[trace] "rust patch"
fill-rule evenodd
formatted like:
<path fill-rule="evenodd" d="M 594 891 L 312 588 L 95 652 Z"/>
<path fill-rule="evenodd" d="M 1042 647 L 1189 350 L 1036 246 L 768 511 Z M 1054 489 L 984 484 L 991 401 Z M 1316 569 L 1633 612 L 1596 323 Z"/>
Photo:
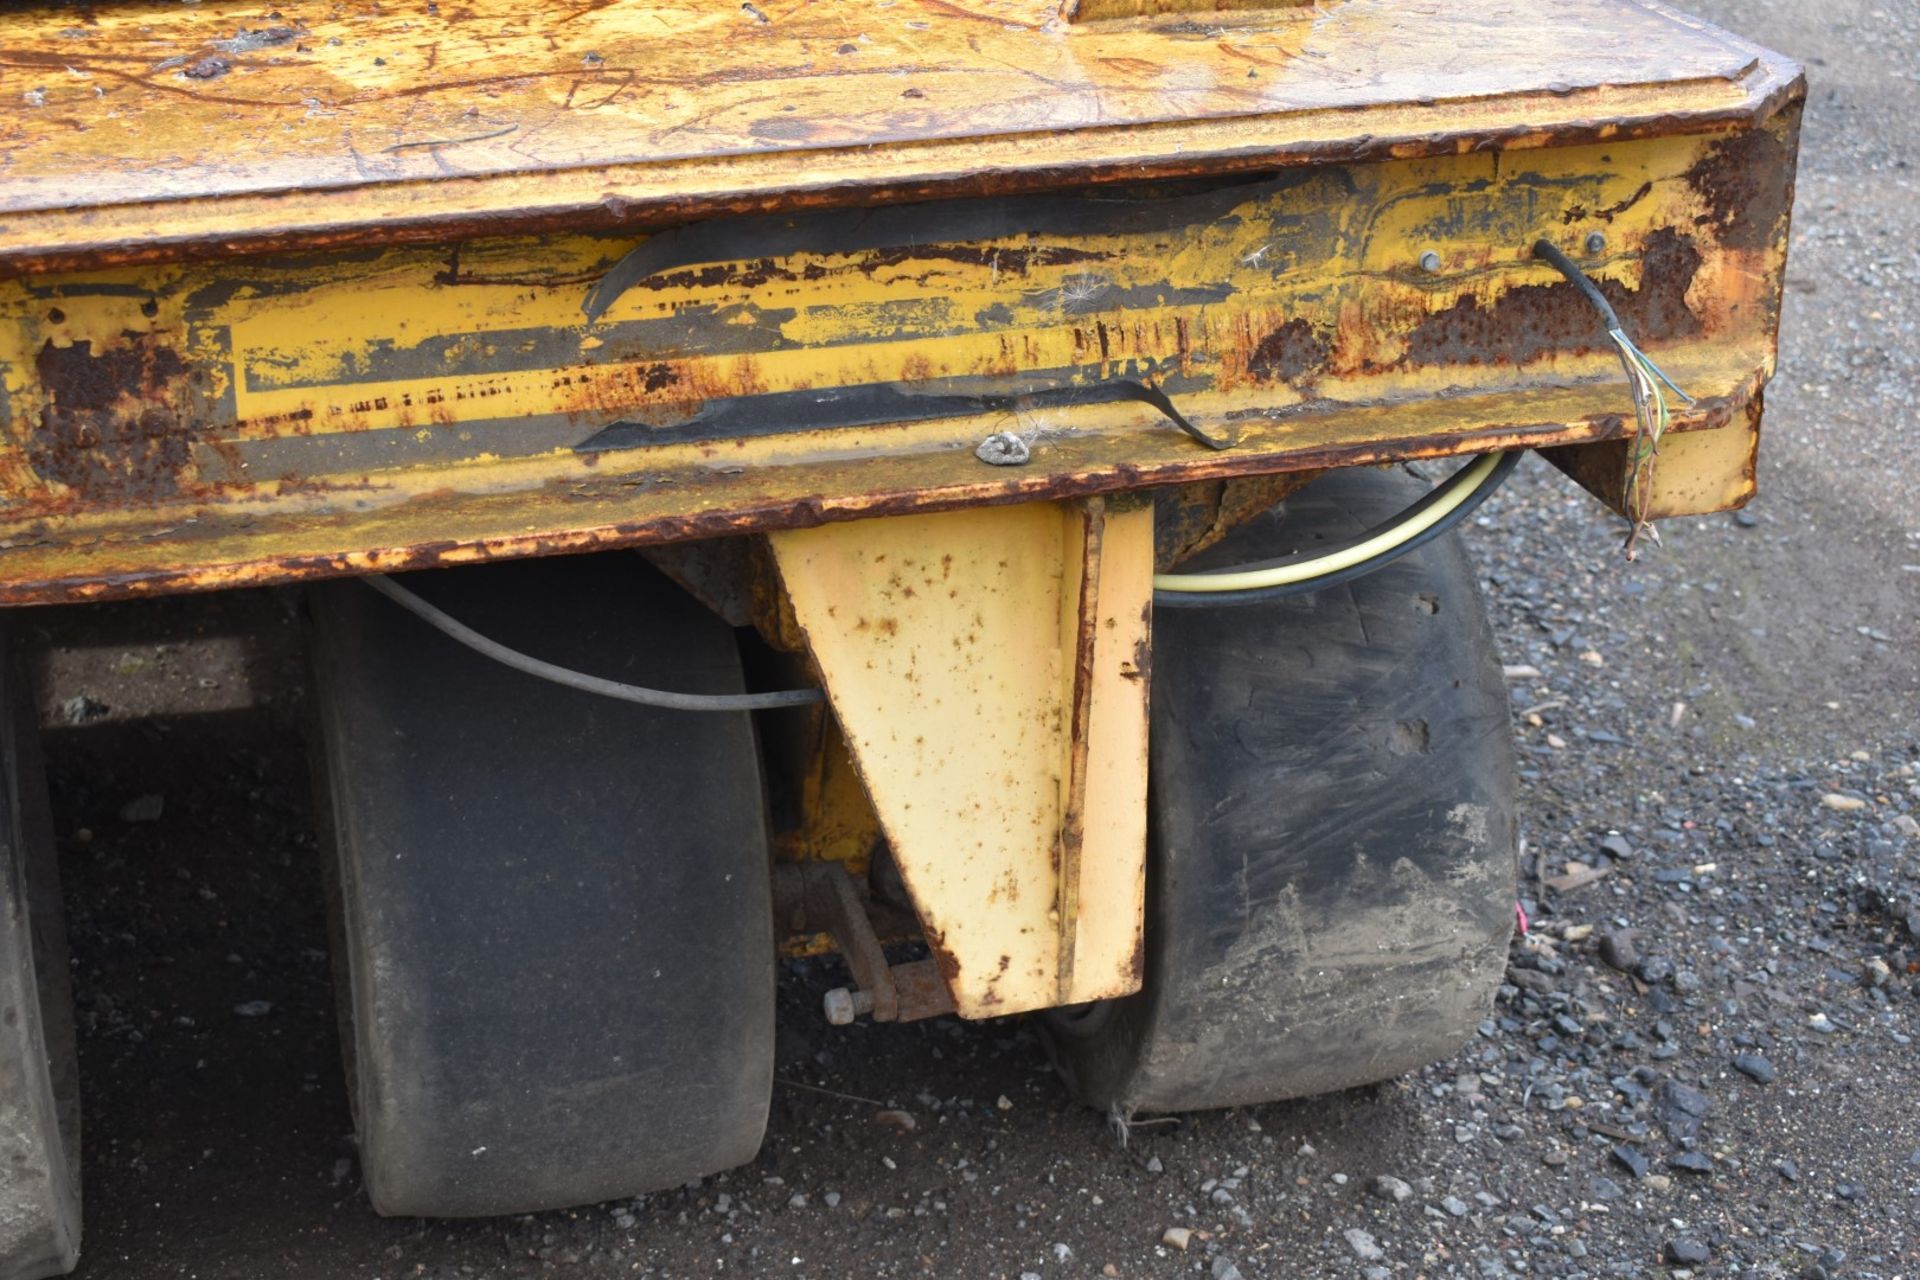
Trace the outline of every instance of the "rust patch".
<path fill-rule="evenodd" d="M 1199 482 L 1161 489 L 1155 492 L 1155 571 L 1165 571 L 1219 542 L 1234 528 L 1274 506 L 1319 475 L 1319 470 L 1300 470 Z"/>
<path fill-rule="evenodd" d="M 719 263 L 690 268 L 674 268 L 636 280 L 628 288 L 645 288 L 652 291 L 675 291 L 724 286 L 753 289 L 772 281 L 791 282 L 797 279 L 792 272 L 778 266 L 770 259 L 754 259 L 737 264 Z M 810 268 L 810 278 L 825 271 L 813 273 Z"/>
<path fill-rule="evenodd" d="M 905 1022 L 954 1013 L 955 1009 L 951 993 L 944 983 L 936 965 L 924 960 L 895 965 L 890 972 L 897 999 L 897 1021 Z M 997 995 L 991 995 L 982 1002 L 989 1004 L 999 1003 Z"/>
<path fill-rule="evenodd" d="M 149 335 L 130 335 L 128 342 L 96 353 L 89 339 L 61 347 L 48 340 L 36 357 L 35 370 L 46 400 L 27 442 L 27 457 L 38 476 L 65 485 L 89 501 L 150 501 L 178 495 L 191 464 L 193 428 L 185 407 L 190 392 L 189 367 L 173 349 L 154 342 Z"/>
<path fill-rule="evenodd" d="M 1304 318 L 1294 318 L 1266 335 L 1254 349 L 1248 360 L 1248 372 L 1257 379 L 1265 382 L 1282 381 L 1295 386 L 1310 382 L 1325 366 L 1331 354 L 1331 344 Z"/>
<path fill-rule="evenodd" d="M 1792 202 L 1794 187 L 1794 152 L 1770 127 L 1755 127 L 1736 134 L 1707 148 L 1701 159 L 1686 173 L 1686 180 L 1707 206 L 1704 220 L 1727 247 L 1738 250 L 1762 250 L 1780 238 Z"/>
<path fill-rule="evenodd" d="M 946 941 L 943 931 L 930 929 L 924 931 L 924 940 L 928 947 L 930 957 L 934 962 L 942 978 L 950 990 L 957 982 L 961 971 L 959 963 Z"/>
<path fill-rule="evenodd" d="M 1526 285 L 1509 289 L 1488 306 L 1472 295 L 1424 319 L 1409 335 L 1404 363 L 1419 365 L 1520 365 L 1547 354 L 1585 352 L 1608 346 L 1602 320 L 1571 283 L 1560 282 L 1549 285 Z M 1648 343 L 1698 336 L 1702 325 L 1687 305 L 1686 294 L 1703 259 L 1691 239 L 1665 228 L 1650 235 L 1642 254 L 1642 286 L 1634 291 L 1608 279 L 1595 281 L 1637 342 Z"/>

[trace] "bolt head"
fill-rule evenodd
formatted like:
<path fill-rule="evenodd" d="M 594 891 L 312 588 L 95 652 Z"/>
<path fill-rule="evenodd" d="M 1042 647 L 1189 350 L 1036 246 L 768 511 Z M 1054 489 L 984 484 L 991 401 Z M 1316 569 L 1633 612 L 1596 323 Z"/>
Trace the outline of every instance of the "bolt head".
<path fill-rule="evenodd" d="M 1596 231 L 1589 234 L 1585 240 L 1585 252 L 1590 256 L 1597 256 L 1606 249 L 1607 241 L 1604 234 Z"/>
<path fill-rule="evenodd" d="M 1421 270 L 1428 274 L 1439 274 L 1442 269 L 1442 260 L 1437 252 L 1429 250 L 1421 254 L 1418 263 Z"/>
<path fill-rule="evenodd" d="M 856 1021 L 856 1014 L 852 994 L 847 988 L 837 988 L 827 991 L 823 998 L 823 1013 L 831 1026 L 850 1026 Z"/>

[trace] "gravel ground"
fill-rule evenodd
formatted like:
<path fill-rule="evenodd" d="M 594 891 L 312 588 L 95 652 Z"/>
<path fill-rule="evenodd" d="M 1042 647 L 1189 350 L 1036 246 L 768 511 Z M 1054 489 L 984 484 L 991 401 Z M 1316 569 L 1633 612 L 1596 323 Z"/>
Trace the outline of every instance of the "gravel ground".
<path fill-rule="evenodd" d="M 299 663 L 286 598 L 269 593 L 36 615 L 73 944 L 88 1128 L 86 1276 L 501 1277 L 525 1275 L 1112 1276 L 1920 1276 L 1920 780 L 1920 343 L 1920 219 L 1908 122 L 1920 115 L 1920 40 L 1907 3 L 1696 0 L 1694 8 L 1807 60 L 1813 80 L 1780 377 L 1771 394 L 1761 496 L 1746 513 L 1670 526 L 1664 547 L 1635 567 L 1620 562 L 1614 522 L 1543 467 L 1529 464 L 1472 529 L 1508 664 L 1524 771 L 1524 898 L 1533 920 L 1490 1017 L 1460 1054 L 1413 1077 L 1332 1097 L 1137 1125 L 1124 1141 L 1067 1097 L 1019 1021 L 832 1030 L 814 1014 L 833 963 L 794 964 L 783 987 L 779 1077 L 767 1141 L 755 1164 L 680 1190 L 566 1213 L 455 1223 L 376 1219 L 360 1193 L 338 1060 L 300 731 Z"/>

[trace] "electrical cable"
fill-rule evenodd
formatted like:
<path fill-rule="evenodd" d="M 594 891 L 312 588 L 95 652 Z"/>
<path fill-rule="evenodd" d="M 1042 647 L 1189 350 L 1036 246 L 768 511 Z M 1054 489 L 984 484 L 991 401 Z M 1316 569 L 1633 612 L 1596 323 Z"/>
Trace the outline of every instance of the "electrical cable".
<path fill-rule="evenodd" d="M 748 694 L 703 695 L 652 689 L 609 680 L 546 662 L 504 645 L 476 631 L 384 575 L 368 575 L 360 581 L 457 642 L 504 665 L 535 677 L 585 692 L 635 704 L 669 709 L 705 712 L 736 712 L 775 709 L 820 703 L 826 699 L 823 689 L 804 689 Z"/>
<path fill-rule="evenodd" d="M 1321 589 L 1376 570 L 1445 533 L 1463 519 L 1510 474 L 1519 456 L 1518 452 L 1487 454 L 1468 465 L 1398 516 L 1349 541 L 1319 552 L 1216 571 L 1154 576 L 1155 607 L 1170 608 L 1223 606 L 1253 603 Z M 1574 285 L 1601 316 L 1628 380 L 1638 429 L 1629 448 L 1623 498 L 1631 528 L 1626 544 L 1628 559 L 1634 558 L 1637 542 L 1643 531 L 1658 541 L 1648 517 L 1658 446 L 1672 419 L 1663 385 L 1689 404 L 1693 400 L 1628 337 L 1617 313 L 1600 288 L 1558 248 L 1543 238 L 1533 245 L 1532 255 L 1549 263 Z"/>
<path fill-rule="evenodd" d="M 1290 595 L 1308 593 L 1369 574 L 1447 533 L 1480 505 L 1514 471 L 1524 450 L 1482 454 L 1393 518 L 1354 537 L 1308 555 L 1299 554 L 1216 571 L 1158 574 L 1153 579 L 1155 608 L 1220 607 L 1259 603 Z"/>
<path fill-rule="evenodd" d="M 1628 379 L 1638 429 L 1629 447 L 1623 489 L 1623 502 L 1631 527 L 1625 546 L 1627 559 L 1635 559 L 1638 539 L 1644 531 L 1659 542 L 1648 517 L 1652 496 L 1652 484 L 1659 444 L 1672 420 L 1662 383 L 1690 405 L 1694 401 L 1625 334 L 1619 315 L 1594 282 L 1558 248 L 1543 238 L 1533 245 L 1533 255 L 1548 262 L 1582 293 L 1601 316 Z"/>

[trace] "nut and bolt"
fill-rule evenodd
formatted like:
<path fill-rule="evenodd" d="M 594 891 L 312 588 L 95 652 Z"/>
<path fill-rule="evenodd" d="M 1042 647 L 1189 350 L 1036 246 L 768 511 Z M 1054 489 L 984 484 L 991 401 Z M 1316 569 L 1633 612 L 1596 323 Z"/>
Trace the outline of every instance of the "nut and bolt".
<path fill-rule="evenodd" d="M 851 991 L 846 988 L 837 988 L 827 991 L 823 998 L 823 1010 L 828 1023 L 834 1026 L 851 1026 L 859 1016 L 871 1013 L 874 1007 L 874 1000 L 871 993 L 863 990 Z"/>

